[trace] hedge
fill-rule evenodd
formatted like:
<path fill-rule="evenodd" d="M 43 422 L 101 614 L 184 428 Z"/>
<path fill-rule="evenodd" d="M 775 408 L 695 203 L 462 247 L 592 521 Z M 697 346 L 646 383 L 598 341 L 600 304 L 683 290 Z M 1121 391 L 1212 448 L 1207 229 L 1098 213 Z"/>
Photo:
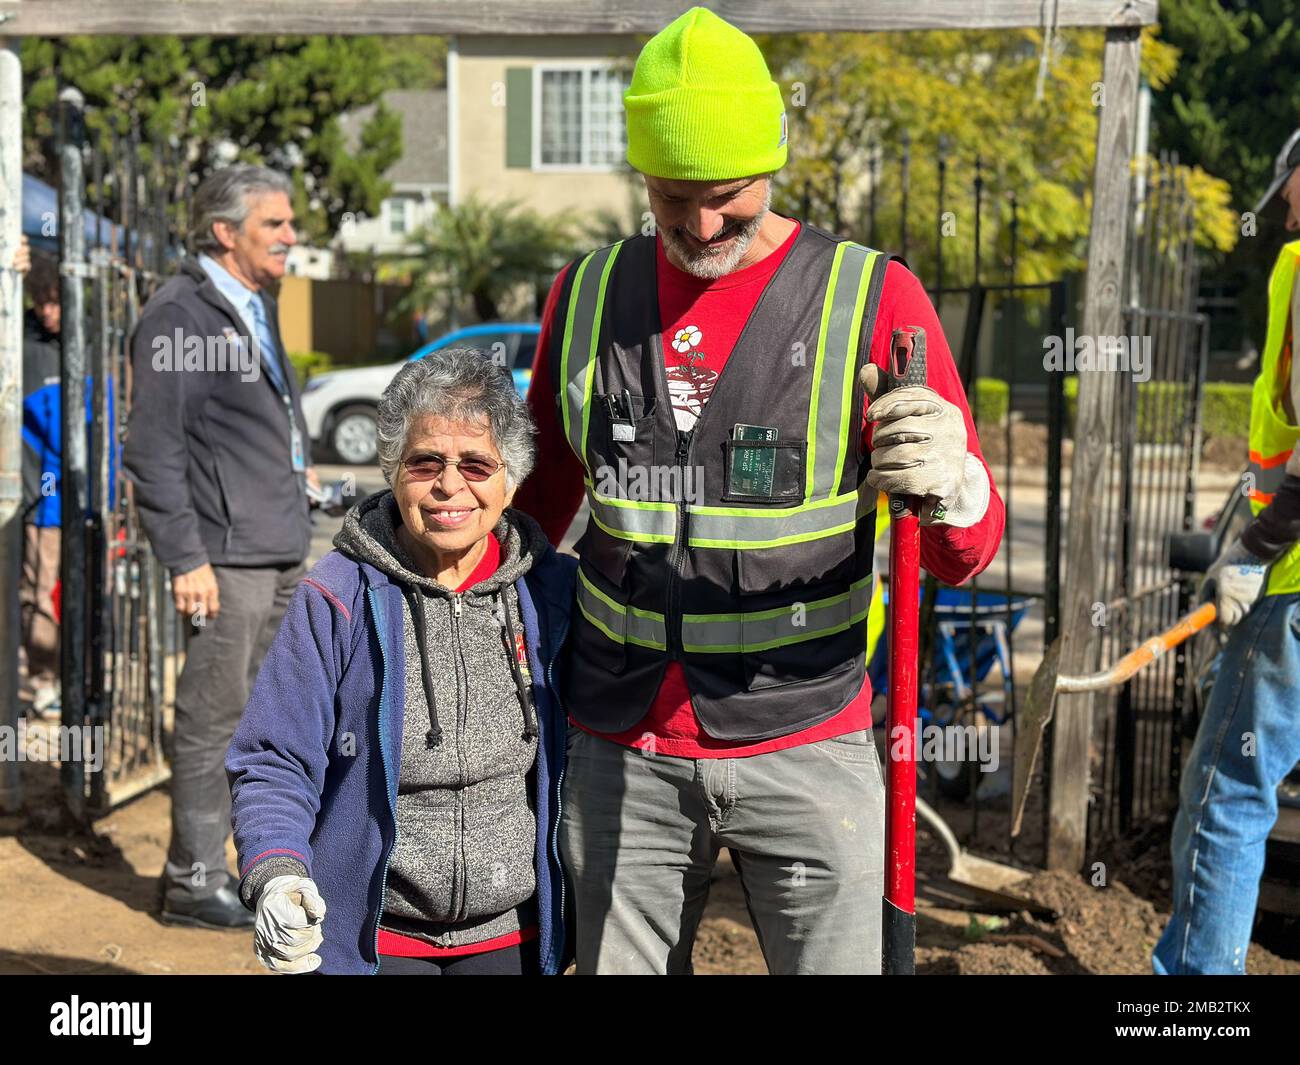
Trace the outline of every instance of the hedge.
<path fill-rule="evenodd" d="M 289 352 L 289 360 L 295 369 L 300 385 L 305 384 L 311 377 L 328 371 L 334 368 L 333 356 L 327 353 L 315 351 L 306 352 Z"/>
<path fill-rule="evenodd" d="M 1137 443 L 1180 443 L 1184 404 L 1189 400 L 1189 385 L 1180 382 L 1151 381 L 1137 384 Z M 1249 384 L 1215 382 L 1206 384 L 1202 401 L 1201 418 L 1203 437 L 1245 437 L 1248 433 L 1251 388 Z M 1077 411 L 1078 377 L 1068 377 L 1065 384 L 1067 432 L 1072 431 Z"/>
<path fill-rule="evenodd" d="M 1202 414 L 1203 435 L 1207 438 L 1214 437 L 1244 437 L 1248 435 L 1251 401 L 1251 385 L 1245 384 L 1220 382 L 1206 383 Z"/>
<path fill-rule="evenodd" d="M 1010 388 L 1007 381 L 1001 379 L 981 377 L 976 379 L 975 386 L 974 411 L 980 423 L 1002 424 L 1008 414 Z"/>

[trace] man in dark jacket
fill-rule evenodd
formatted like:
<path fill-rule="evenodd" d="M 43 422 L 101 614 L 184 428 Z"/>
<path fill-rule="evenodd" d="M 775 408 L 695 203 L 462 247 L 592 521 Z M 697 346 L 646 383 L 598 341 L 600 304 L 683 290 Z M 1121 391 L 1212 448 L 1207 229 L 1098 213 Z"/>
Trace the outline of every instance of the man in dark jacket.
<path fill-rule="evenodd" d="M 146 533 L 159 560 L 171 570 L 174 604 L 191 622 L 185 667 L 176 690 L 172 798 L 172 836 L 162 882 L 163 922 L 221 928 L 247 926 L 254 917 L 240 902 L 225 863 L 225 842 L 230 829 L 230 796 L 222 762 L 253 682 L 304 567 L 311 539 L 307 483 L 317 484 L 306 462 L 307 437 L 297 383 L 279 332 L 276 303 L 265 289 L 284 275 L 287 252 L 295 242 L 290 180 L 273 170 L 241 165 L 217 171 L 194 194 L 193 258 L 148 301 L 132 341 L 133 390 L 123 458 Z"/>

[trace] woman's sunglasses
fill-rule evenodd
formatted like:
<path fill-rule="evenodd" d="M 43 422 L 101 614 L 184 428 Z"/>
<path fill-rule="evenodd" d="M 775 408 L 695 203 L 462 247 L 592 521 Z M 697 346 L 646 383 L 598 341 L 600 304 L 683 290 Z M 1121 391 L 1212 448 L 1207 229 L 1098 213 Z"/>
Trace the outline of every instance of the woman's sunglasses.
<path fill-rule="evenodd" d="M 403 465 L 412 479 L 419 480 L 431 480 L 440 477 L 447 466 L 456 466 L 461 476 L 468 482 L 483 482 L 490 478 L 500 469 L 504 467 L 505 463 L 479 456 L 472 456 L 453 461 L 436 454 L 421 454 L 404 461 Z"/>

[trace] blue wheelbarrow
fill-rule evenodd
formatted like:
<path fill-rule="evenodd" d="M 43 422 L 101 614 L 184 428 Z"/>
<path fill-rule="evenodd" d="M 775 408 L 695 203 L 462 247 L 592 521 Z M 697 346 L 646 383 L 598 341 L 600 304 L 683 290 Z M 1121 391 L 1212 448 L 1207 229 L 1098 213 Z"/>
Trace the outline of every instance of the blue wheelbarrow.
<path fill-rule="evenodd" d="M 939 588 L 934 608 L 935 639 L 930 663 L 922 663 L 922 680 L 918 700 L 918 712 L 922 725 L 950 725 L 999 726 L 1009 722 L 1013 693 L 1009 644 L 1011 635 L 1036 597 L 1022 595 L 1009 597 L 1004 593 L 977 591 L 973 610 L 970 590 Z M 932 760 L 940 791 L 954 800 L 968 797 L 972 781 L 967 761 Z M 873 691 L 888 690 L 887 629 L 872 657 L 869 670 Z M 1000 685 L 979 690 L 979 686 L 989 679 L 996 665 Z"/>

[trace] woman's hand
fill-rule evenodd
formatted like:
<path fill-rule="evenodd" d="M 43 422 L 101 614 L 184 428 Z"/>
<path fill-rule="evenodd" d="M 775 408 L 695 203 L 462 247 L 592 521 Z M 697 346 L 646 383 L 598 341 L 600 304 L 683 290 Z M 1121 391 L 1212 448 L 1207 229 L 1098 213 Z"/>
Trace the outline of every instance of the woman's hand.
<path fill-rule="evenodd" d="M 327 906 L 310 878 L 285 874 L 268 881 L 258 897 L 254 935 L 254 951 L 259 961 L 270 970 L 280 973 L 304 973 L 314 971 L 321 963 L 321 957 L 314 952 L 323 942 L 322 925 Z"/>

